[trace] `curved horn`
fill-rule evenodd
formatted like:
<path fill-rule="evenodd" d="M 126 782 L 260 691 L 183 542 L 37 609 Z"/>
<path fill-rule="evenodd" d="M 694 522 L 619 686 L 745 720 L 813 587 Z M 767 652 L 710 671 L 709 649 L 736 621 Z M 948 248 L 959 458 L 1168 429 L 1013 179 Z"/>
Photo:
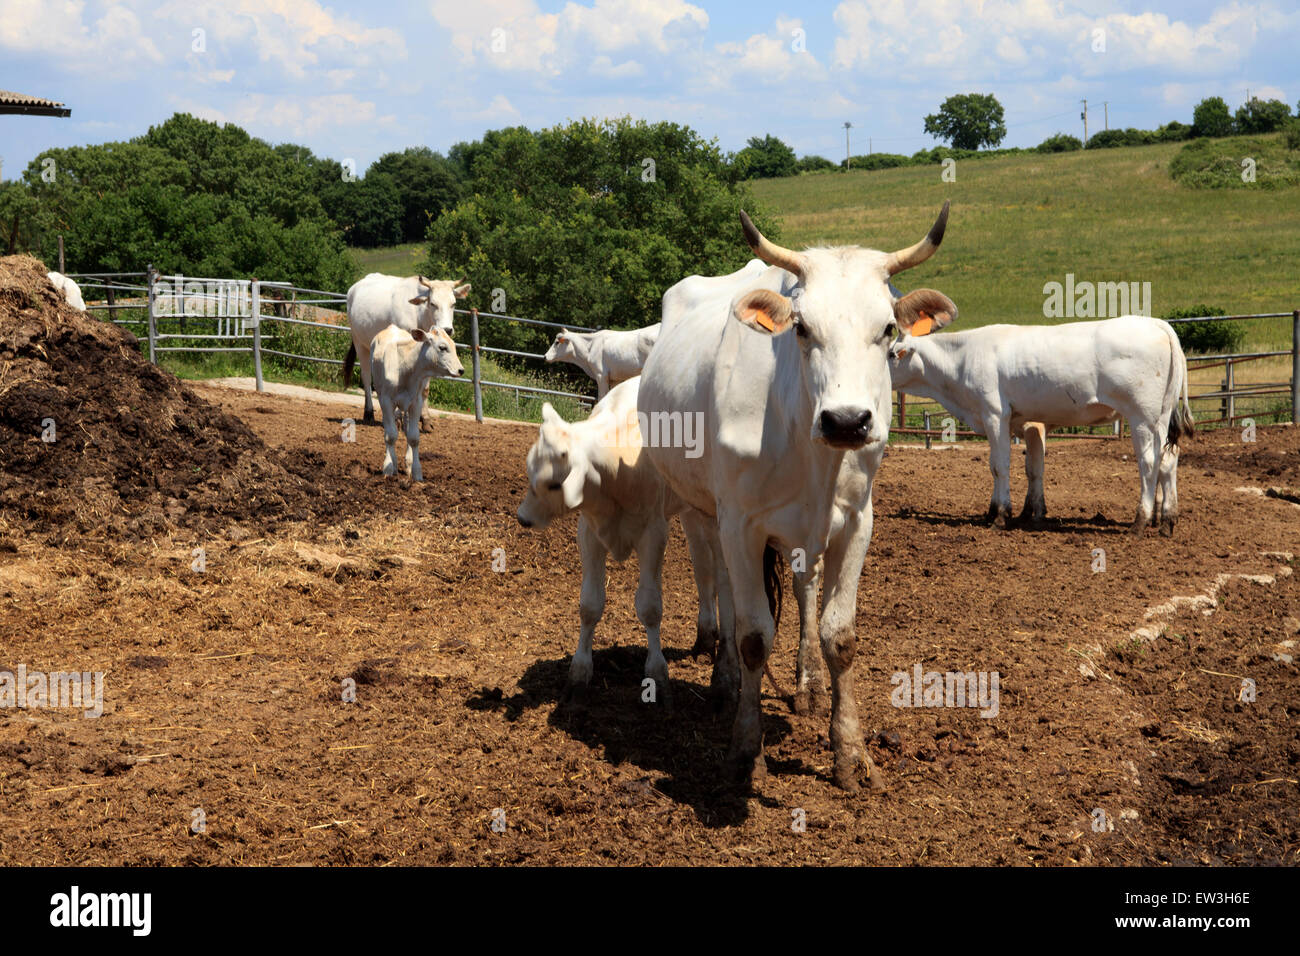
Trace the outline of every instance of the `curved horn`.
<path fill-rule="evenodd" d="M 764 237 L 754 225 L 743 208 L 740 212 L 741 223 L 746 240 L 755 256 L 770 265 L 785 269 L 797 276 L 803 277 L 804 259 L 802 254 L 775 244 Z"/>
<path fill-rule="evenodd" d="M 466 280 L 466 277 L 461 277 L 453 283 L 453 287 L 458 287 L 464 284 Z"/>
<path fill-rule="evenodd" d="M 926 260 L 936 251 L 942 240 L 945 232 L 949 209 L 949 201 L 945 200 L 941 212 L 925 237 L 919 242 L 907 248 L 891 253 L 886 262 L 887 274 L 893 275 L 918 265 Z"/>
<path fill-rule="evenodd" d="M 420 285 L 426 288 L 432 288 L 432 283 L 422 275 L 417 277 Z"/>

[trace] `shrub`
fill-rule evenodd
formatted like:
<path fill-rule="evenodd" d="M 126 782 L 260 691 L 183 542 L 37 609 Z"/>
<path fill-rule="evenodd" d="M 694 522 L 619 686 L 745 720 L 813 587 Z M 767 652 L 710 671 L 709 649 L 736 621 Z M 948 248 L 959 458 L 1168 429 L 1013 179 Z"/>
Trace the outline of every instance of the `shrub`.
<path fill-rule="evenodd" d="M 1211 322 L 1179 323 L 1173 326 L 1185 351 L 1212 354 L 1232 353 L 1240 347 L 1245 337 L 1245 326 L 1238 322 L 1212 321 Z M 1223 308 L 1202 305 L 1172 310 L 1162 317 L 1167 320 L 1174 319 L 1225 315 Z"/>
<path fill-rule="evenodd" d="M 1193 135 L 1199 137 L 1219 137 L 1229 135 L 1233 132 L 1233 122 L 1226 103 L 1221 97 L 1209 97 L 1198 103 L 1193 112 Z"/>
<path fill-rule="evenodd" d="M 874 153 L 867 155 L 853 156 L 851 162 L 851 168 L 870 170 L 901 167 L 914 164 L 912 158 L 903 155 L 884 153 Z"/>
<path fill-rule="evenodd" d="M 1283 139 L 1288 150 L 1300 150 L 1300 118 L 1294 118 L 1283 129 L 1284 134 Z"/>
<path fill-rule="evenodd" d="M 797 167 L 798 173 L 814 173 L 838 169 L 840 165 L 819 155 L 807 155 L 798 160 Z"/>
<path fill-rule="evenodd" d="M 1079 138 L 1063 133 L 1058 133 L 1045 140 L 1036 147 L 1038 152 L 1047 153 L 1053 153 L 1077 150 L 1082 149 L 1082 143 Z"/>

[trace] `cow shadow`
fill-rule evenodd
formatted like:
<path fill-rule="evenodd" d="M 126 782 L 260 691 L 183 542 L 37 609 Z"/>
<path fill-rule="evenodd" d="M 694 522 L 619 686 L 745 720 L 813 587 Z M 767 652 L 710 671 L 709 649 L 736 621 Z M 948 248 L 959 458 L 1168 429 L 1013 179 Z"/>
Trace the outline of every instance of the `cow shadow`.
<path fill-rule="evenodd" d="M 654 775 L 649 787 L 671 800 L 691 807 L 700 823 L 708 827 L 731 827 L 748 819 L 750 798 L 773 807 L 777 804 L 745 785 L 733 783 L 726 772 L 725 757 L 730 741 L 734 708 L 716 711 L 707 685 L 676 678 L 674 665 L 690 655 L 684 650 L 663 648 L 670 665 L 670 706 L 660 690 L 657 702 L 643 701 L 644 644 L 604 647 L 593 652 L 594 674 L 585 708 L 563 700 L 571 657 L 537 661 L 529 666 L 519 681 L 519 692 L 508 696 L 498 688 L 481 688 L 465 701 L 468 709 L 498 713 L 512 723 L 527 711 L 549 707 L 548 724 L 598 752 L 612 765 L 630 764 Z M 769 775 L 819 775 L 802 761 L 774 759 L 771 751 L 794 730 L 788 719 L 765 708 L 762 720 Z"/>
<path fill-rule="evenodd" d="M 1132 521 L 1117 521 L 1098 513 L 1088 518 L 1053 517 L 1049 515 L 1038 526 L 1014 517 L 1007 529 L 1008 532 L 1035 532 L 1053 534 L 1077 534 L 1081 533 L 1128 534 Z M 926 512 L 904 507 L 883 513 L 889 518 L 907 521 L 917 521 L 925 524 L 972 530 L 993 527 L 983 513 L 976 515 L 951 515 L 934 512 Z"/>

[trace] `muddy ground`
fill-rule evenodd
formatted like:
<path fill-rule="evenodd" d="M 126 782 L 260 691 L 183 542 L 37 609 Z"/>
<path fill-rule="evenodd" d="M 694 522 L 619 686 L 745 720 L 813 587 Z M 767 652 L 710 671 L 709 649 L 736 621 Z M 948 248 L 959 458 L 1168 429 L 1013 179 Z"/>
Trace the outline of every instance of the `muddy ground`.
<path fill-rule="evenodd" d="M 709 666 L 686 655 L 695 638 L 695 594 L 680 530 L 667 557 L 664 623 L 676 712 L 639 701 L 644 646 L 632 606 L 636 565 L 612 566 L 589 712 L 576 717 L 558 704 L 577 633 L 578 565 L 572 518 L 539 533 L 519 528 L 513 512 L 524 490 L 523 457 L 536 429 L 441 419 L 424 445 L 425 484 L 381 477 L 382 431 L 358 426 L 354 443 L 340 440 L 351 409 L 200 386 L 193 389 L 262 439 L 282 506 L 266 508 L 256 468 L 223 485 L 220 473 L 199 474 L 186 508 L 123 495 L 122 513 L 95 523 L 82 514 L 0 507 L 0 669 L 105 671 L 104 716 L 91 720 L 70 709 L 0 709 L 0 862 L 7 864 L 749 864 L 1295 864 L 1300 843 L 1300 591 L 1287 553 L 1300 551 L 1300 506 L 1261 491 L 1300 487 L 1300 431 L 1262 428 L 1251 445 L 1236 430 L 1203 434 L 1186 446 L 1179 474 L 1183 515 L 1175 538 L 1128 536 L 1138 485 L 1130 446 L 1105 441 L 1052 444 L 1047 460 L 1048 527 L 1002 532 L 976 523 L 990 496 L 986 446 L 890 450 L 877 481 L 875 537 L 859 588 L 857 690 L 864 731 L 888 789 L 849 796 L 831 786 L 827 716 L 797 716 L 764 685 L 768 778 L 750 795 L 718 783 L 730 727 L 706 700 Z M 920 663 L 925 671 L 998 671 L 1001 711 L 989 720 L 973 709 L 892 707 L 891 675 Z M 793 678 L 796 624 L 788 611 L 776 640 L 775 671 L 787 686 Z M 89 443 L 80 451 L 92 476 L 111 482 Z M 356 681 L 356 703 L 340 700 L 347 677 Z"/>

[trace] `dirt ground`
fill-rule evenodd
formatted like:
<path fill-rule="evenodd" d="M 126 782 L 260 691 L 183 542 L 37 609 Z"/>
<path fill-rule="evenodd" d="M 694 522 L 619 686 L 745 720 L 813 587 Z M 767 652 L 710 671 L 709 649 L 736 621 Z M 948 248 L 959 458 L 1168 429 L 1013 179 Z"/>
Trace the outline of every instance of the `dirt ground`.
<path fill-rule="evenodd" d="M 1251 445 L 1236 431 L 1205 432 L 1186 446 L 1179 474 L 1183 516 L 1174 539 L 1128 536 L 1138 480 L 1127 443 L 1053 443 L 1047 456 L 1047 529 L 1001 531 L 978 524 L 991 490 L 983 444 L 946 450 L 890 449 L 877 481 L 875 535 L 859 591 L 857 693 L 864 731 L 888 789 L 848 796 L 831 785 L 827 716 L 797 716 L 767 688 L 763 714 L 769 776 L 751 795 L 718 783 L 730 727 L 706 699 L 710 668 L 685 654 L 694 641 L 695 595 L 683 538 L 676 530 L 666 565 L 664 629 L 676 711 L 640 702 L 644 642 L 632 608 L 636 564 L 611 567 L 607 613 L 598 633 L 591 709 L 578 717 L 558 704 L 577 632 L 578 565 L 572 518 L 539 533 L 519 528 L 513 514 L 524 490 L 523 457 L 536 429 L 440 419 L 424 443 L 425 484 L 381 477 L 382 431 L 363 426 L 345 443 L 341 422 L 353 409 L 200 386 L 193 388 L 268 446 L 248 453 L 277 467 L 222 485 L 217 458 L 180 507 L 102 516 L 0 507 L 0 669 L 104 671 L 104 715 L 92 720 L 71 709 L 0 709 L 0 862 L 7 864 L 1137 864 L 1295 864 L 1300 843 L 1300 586 L 1291 572 L 1300 540 L 1300 506 L 1264 491 L 1300 487 L 1300 432 L 1290 427 L 1261 428 Z M 1001 710 L 988 720 L 972 709 L 893 707 L 891 674 L 924 671 L 998 671 Z M 791 600 L 776 643 L 775 672 L 791 684 L 797 635 Z M 278 503 L 261 500 L 262 479 L 280 482 Z M 356 703 L 341 700 L 346 677 L 356 681 Z M 94 444 L 78 453 L 93 473 Z"/>

